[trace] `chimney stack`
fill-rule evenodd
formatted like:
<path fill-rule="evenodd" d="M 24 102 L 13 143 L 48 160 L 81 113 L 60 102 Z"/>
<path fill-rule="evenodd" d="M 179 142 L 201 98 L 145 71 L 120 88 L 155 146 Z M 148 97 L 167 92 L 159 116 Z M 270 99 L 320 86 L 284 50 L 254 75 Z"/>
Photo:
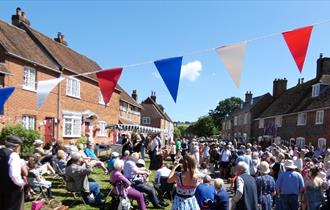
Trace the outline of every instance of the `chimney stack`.
<path fill-rule="evenodd" d="M 137 90 L 133 90 L 132 93 L 132 95 L 131 95 L 133 99 L 137 102 L 138 97 L 137 92 Z"/>
<path fill-rule="evenodd" d="M 287 89 L 287 79 L 285 78 L 283 79 L 275 79 L 273 82 L 273 97 L 277 98 L 284 93 Z"/>
<path fill-rule="evenodd" d="M 250 104 L 252 104 L 252 97 L 253 95 L 251 91 L 247 91 L 245 95 L 245 103 Z"/>
<path fill-rule="evenodd" d="M 12 15 L 12 25 L 14 25 L 18 27 L 19 27 L 20 24 L 23 23 L 29 26 L 30 26 L 30 23 L 26 16 L 26 13 L 22 11 L 20 7 L 17 7 L 16 10 L 16 14 L 14 15 Z"/>
<path fill-rule="evenodd" d="M 151 98 L 155 103 L 156 101 L 156 93 L 157 92 L 153 91 L 151 93 Z"/>
<path fill-rule="evenodd" d="M 64 36 L 61 32 L 58 32 L 57 34 L 57 38 L 54 38 L 54 40 L 66 46 L 68 46 L 68 43 L 65 41 Z"/>
<path fill-rule="evenodd" d="M 330 74 L 330 58 L 325 57 L 324 58 L 322 53 L 321 52 L 319 59 L 317 61 L 317 66 L 316 79 L 320 81 L 324 75 L 325 75 L 329 76 Z"/>

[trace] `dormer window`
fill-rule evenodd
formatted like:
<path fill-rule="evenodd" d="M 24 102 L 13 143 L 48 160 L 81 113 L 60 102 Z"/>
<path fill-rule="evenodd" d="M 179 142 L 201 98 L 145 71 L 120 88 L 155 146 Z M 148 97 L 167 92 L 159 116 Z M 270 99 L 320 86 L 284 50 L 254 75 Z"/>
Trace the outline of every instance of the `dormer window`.
<path fill-rule="evenodd" d="M 320 92 L 320 84 L 316 84 L 312 86 L 312 97 L 318 97 Z"/>

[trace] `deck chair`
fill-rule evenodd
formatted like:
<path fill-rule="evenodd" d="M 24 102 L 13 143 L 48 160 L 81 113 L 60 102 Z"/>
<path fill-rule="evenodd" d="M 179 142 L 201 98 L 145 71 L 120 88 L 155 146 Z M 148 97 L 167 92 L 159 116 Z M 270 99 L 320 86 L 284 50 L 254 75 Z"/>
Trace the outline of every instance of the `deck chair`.
<path fill-rule="evenodd" d="M 55 163 L 55 161 L 53 165 L 54 167 L 55 172 L 59 175 L 57 176 L 60 180 L 61 179 L 62 184 L 65 185 L 66 185 L 65 178 L 65 171 L 60 168 L 58 164 L 59 163 Z"/>
<path fill-rule="evenodd" d="M 74 191 L 69 188 L 67 183 L 71 181 L 72 182 L 74 181 L 69 179 L 71 178 L 64 176 L 64 179 L 67 192 L 69 192 L 72 196 L 74 199 L 74 200 L 70 205 L 69 207 L 71 207 L 78 201 L 82 201 L 85 206 L 86 204 L 86 203 L 83 197 L 83 192 L 79 191 L 78 193 L 78 191 Z"/>
<path fill-rule="evenodd" d="M 30 187 L 34 192 L 38 192 L 35 199 L 33 200 L 35 201 L 39 200 L 41 198 L 48 200 L 48 198 L 44 190 L 47 190 L 45 186 L 44 188 L 39 182 L 36 183 L 31 181 L 33 178 L 33 180 L 37 180 L 37 178 L 35 174 L 29 171 L 28 174 L 28 183 Z"/>

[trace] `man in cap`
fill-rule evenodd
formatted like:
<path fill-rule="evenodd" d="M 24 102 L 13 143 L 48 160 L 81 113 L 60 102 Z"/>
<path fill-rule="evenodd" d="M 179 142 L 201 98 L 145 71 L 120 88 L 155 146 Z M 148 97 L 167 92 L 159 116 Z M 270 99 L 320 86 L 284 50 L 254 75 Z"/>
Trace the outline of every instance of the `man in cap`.
<path fill-rule="evenodd" d="M 299 204 L 298 199 L 300 193 L 303 193 L 304 189 L 304 182 L 303 178 L 301 174 L 295 171 L 296 170 L 296 166 L 294 164 L 293 160 L 286 160 L 284 164 L 285 170 L 287 171 L 280 173 L 280 174 L 276 182 L 276 189 L 278 193 L 280 196 L 280 209 L 291 210 L 296 210 L 299 208 Z"/>
<path fill-rule="evenodd" d="M 114 152 L 111 153 L 111 157 L 110 159 L 106 161 L 108 169 L 110 170 L 108 171 L 112 171 L 114 168 L 114 164 L 117 159 L 119 159 L 119 153 L 114 151 Z"/>
<path fill-rule="evenodd" d="M 101 198 L 100 187 L 98 183 L 94 182 L 88 181 L 88 175 L 91 173 L 92 169 L 91 165 L 86 163 L 79 152 L 75 152 L 71 154 L 71 158 L 67 165 L 65 172 L 67 174 L 65 174 L 67 182 L 67 187 L 70 191 L 77 192 L 82 192 L 84 200 L 88 202 L 89 203 L 101 204 Z M 90 193 L 92 193 L 94 197 L 94 200 L 89 197 Z"/>
<path fill-rule="evenodd" d="M 8 136 L 5 142 L 6 147 L 1 149 L 0 150 L 0 208 L 3 210 L 16 210 L 21 209 L 21 205 L 23 204 L 23 188 L 25 184 L 24 180 L 22 179 L 22 175 L 27 176 L 27 169 L 21 160 L 19 154 L 22 141 L 19 137 L 15 136 Z"/>

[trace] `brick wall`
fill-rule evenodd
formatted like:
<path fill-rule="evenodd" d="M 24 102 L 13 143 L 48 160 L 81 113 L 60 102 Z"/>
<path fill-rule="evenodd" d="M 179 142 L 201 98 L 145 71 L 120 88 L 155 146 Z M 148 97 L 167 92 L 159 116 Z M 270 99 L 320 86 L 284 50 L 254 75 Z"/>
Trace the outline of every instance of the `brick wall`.
<path fill-rule="evenodd" d="M 55 138 L 58 131 L 59 139 L 63 139 L 63 121 L 62 110 L 66 110 L 78 112 L 82 112 L 89 109 L 100 117 L 92 122 L 95 129 L 98 125 L 98 121 L 104 121 L 108 124 L 117 124 L 119 115 L 119 104 L 120 96 L 118 91 L 115 91 L 111 98 L 109 105 L 106 107 L 98 103 L 99 88 L 96 81 L 92 81 L 84 78 L 80 78 L 80 89 L 81 99 L 78 99 L 66 96 L 66 80 L 63 80 L 60 85 L 61 94 L 60 101 L 60 111 L 59 115 L 60 123 L 55 126 Z M 23 115 L 31 115 L 36 117 L 36 129 L 41 132 L 42 136 L 44 132 L 44 121 L 46 117 L 57 118 L 58 114 L 58 96 L 59 86 L 57 86 L 48 96 L 46 101 L 39 111 L 36 108 L 36 92 L 24 90 L 18 86 L 5 105 L 4 109 L 4 113 L 7 120 L 5 122 L 2 126 L 6 124 L 21 123 Z M 24 71 L 24 65 L 28 64 L 12 57 L 6 57 L 6 66 L 13 75 L 5 76 L 5 86 L 16 86 L 23 83 Z M 56 78 L 59 74 L 37 66 L 29 65 L 37 70 L 37 80 L 44 80 Z M 96 143 L 107 143 L 112 142 L 112 134 L 108 132 L 108 137 L 99 138 L 96 134 L 94 139 Z M 64 77 L 70 74 L 67 72 L 63 72 Z M 65 140 L 69 140 L 66 137 Z"/>

